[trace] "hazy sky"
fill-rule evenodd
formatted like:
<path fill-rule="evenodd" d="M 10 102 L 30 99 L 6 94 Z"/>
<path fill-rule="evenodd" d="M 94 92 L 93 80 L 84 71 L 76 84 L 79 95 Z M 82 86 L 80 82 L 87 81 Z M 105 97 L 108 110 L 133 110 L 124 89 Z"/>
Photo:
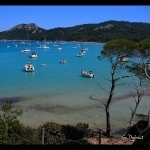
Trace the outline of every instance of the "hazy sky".
<path fill-rule="evenodd" d="M 69 27 L 83 24 L 94 23 L 99 23 L 111 20 L 121 21 L 138 22 L 150 23 L 150 6 L 118 6 L 106 6 L 92 6 L 88 5 L 82 6 L 65 5 L 61 6 L 39 6 L 41 5 L 33 6 L 17 6 L 11 5 L 13 6 L 0 6 L 0 17 L 1 21 L 0 26 L 0 32 L 3 31 L 8 30 L 16 25 L 24 23 L 25 24 L 31 23 L 35 23 L 38 26 L 45 29 L 50 29 L 58 27 Z"/>

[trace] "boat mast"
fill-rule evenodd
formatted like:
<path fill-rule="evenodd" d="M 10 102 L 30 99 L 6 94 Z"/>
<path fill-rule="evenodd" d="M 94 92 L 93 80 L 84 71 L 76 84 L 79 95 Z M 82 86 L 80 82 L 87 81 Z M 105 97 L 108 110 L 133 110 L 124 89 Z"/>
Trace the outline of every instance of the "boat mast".
<path fill-rule="evenodd" d="M 27 34 L 27 46 L 29 50 L 28 39 L 28 32 Z"/>
<path fill-rule="evenodd" d="M 47 46 L 46 38 L 46 34 L 45 37 L 44 41 Z"/>
<path fill-rule="evenodd" d="M 27 44 L 29 50 L 29 45 L 28 36 L 28 32 L 27 35 Z"/>

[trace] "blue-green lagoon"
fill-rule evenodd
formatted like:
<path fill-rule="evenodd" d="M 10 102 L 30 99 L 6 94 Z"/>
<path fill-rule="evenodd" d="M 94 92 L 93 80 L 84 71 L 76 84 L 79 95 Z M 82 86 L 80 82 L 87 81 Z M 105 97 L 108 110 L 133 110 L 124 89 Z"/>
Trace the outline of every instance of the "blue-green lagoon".
<path fill-rule="evenodd" d="M 106 60 L 101 61 L 97 59 L 103 47 L 103 43 L 84 43 L 84 47 L 87 47 L 88 49 L 83 57 L 77 57 L 77 53 L 81 50 L 81 43 L 73 42 L 69 42 L 65 43 L 57 42 L 58 46 L 54 46 L 54 42 L 49 42 L 49 49 L 41 49 L 37 48 L 39 43 L 35 41 L 30 41 L 30 52 L 25 52 L 21 52 L 22 48 L 26 47 L 26 44 L 21 43 L 21 41 L 0 41 L 0 104 L 3 104 L 4 100 L 12 98 L 15 108 L 23 110 L 23 115 L 19 118 L 21 122 L 32 127 L 36 127 L 48 121 L 55 122 L 62 124 L 70 124 L 74 125 L 80 122 L 89 124 L 90 128 L 101 128 L 105 130 L 106 122 L 105 110 L 102 103 L 97 100 L 93 100 L 89 99 L 90 94 L 101 100 L 106 100 L 108 96 L 106 92 L 99 87 L 99 85 L 109 91 L 110 83 L 102 77 L 110 78 L 110 63 Z M 134 84 L 130 84 L 133 80 L 133 78 L 128 78 L 120 81 L 127 84 L 116 87 L 115 94 L 116 100 L 113 101 L 110 106 L 110 113 L 112 129 L 113 132 L 126 127 L 129 125 L 129 120 L 131 116 L 131 111 L 129 107 L 134 107 L 135 103 L 129 91 L 135 92 Z M 140 104 L 138 110 L 139 113 L 147 114 L 150 107 L 149 93 L 147 92 Z M 95 74 L 95 78 L 87 78 L 81 77 L 81 70 L 90 70 Z M 31 62 L 35 68 L 34 72 L 25 72 L 24 66 L 27 62 Z M 38 56 L 37 58 L 30 58 L 30 53 L 32 52 L 36 52 Z M 67 64 L 61 64 L 60 62 L 63 57 L 67 60 Z M 125 71 L 118 73 L 118 76 L 122 74 L 129 74 Z M 46 66 L 41 66 L 42 62 L 46 64 Z M 60 50 L 56 49 L 59 47 L 63 48 Z M 6 48 L 7 44 L 11 47 Z M 16 43 L 18 47 L 14 47 Z"/>

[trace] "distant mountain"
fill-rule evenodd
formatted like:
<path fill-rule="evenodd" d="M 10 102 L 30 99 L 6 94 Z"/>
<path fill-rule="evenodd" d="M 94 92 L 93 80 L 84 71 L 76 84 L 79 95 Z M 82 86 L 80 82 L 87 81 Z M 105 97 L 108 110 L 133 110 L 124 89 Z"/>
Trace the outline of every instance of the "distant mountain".
<path fill-rule="evenodd" d="M 84 24 L 71 27 L 63 28 L 60 27 L 47 30 L 44 29 L 39 27 L 34 23 L 28 24 L 21 24 L 17 25 L 9 30 L 1 32 L 0 33 L 0 40 L 5 39 L 10 40 L 17 39 L 22 40 L 26 39 L 26 38 L 27 32 L 30 40 L 42 40 L 46 37 L 47 40 L 58 41 L 56 40 L 69 41 L 77 41 L 98 42 L 106 42 L 113 39 L 120 38 L 131 39 L 129 40 L 139 41 L 145 38 L 150 38 L 150 23 L 137 22 L 117 21 L 112 20 L 104 22 L 95 24 Z"/>
<path fill-rule="evenodd" d="M 27 31 L 31 31 L 33 33 L 37 33 L 42 32 L 42 29 L 38 27 L 35 23 L 32 23 L 28 24 L 21 24 L 17 25 L 6 32 L 11 31 L 12 31 L 20 29 L 26 29 Z"/>
<path fill-rule="evenodd" d="M 42 33 L 42 32 L 46 31 L 45 29 L 38 27 L 35 23 L 31 23 L 29 24 L 19 24 L 15 26 L 8 30 L 1 32 L 0 33 L 0 40 L 4 39 L 9 40 L 26 40 L 27 38 L 27 32 L 30 40 L 30 37 L 34 34 Z"/>

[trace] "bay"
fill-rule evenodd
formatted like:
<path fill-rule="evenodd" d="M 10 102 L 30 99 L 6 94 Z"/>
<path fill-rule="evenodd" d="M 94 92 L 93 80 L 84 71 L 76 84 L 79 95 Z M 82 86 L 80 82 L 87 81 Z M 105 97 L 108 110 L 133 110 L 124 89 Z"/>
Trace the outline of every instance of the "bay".
<path fill-rule="evenodd" d="M 83 43 L 86 48 L 88 49 L 83 57 L 77 57 L 77 53 L 81 50 L 81 42 L 68 42 L 62 43 L 59 41 L 55 43 L 54 42 L 49 42 L 49 49 L 39 49 L 37 41 L 30 41 L 30 52 L 25 52 L 21 52 L 22 48 L 26 48 L 26 43 L 24 44 L 20 41 L 5 41 L 7 42 L 0 41 L 0 104 L 2 105 L 5 99 L 13 99 L 13 104 L 15 108 L 23 110 L 23 115 L 19 117 L 20 121 L 26 125 L 33 127 L 37 127 L 42 124 L 48 121 L 56 122 L 62 124 L 70 124 L 74 125 L 80 122 L 84 123 L 88 123 L 90 128 L 100 128 L 105 130 L 106 122 L 105 110 L 103 104 L 99 101 L 100 100 L 106 101 L 108 97 L 108 95 L 100 86 L 109 91 L 110 83 L 102 77 L 110 79 L 110 63 L 106 60 L 101 61 L 97 59 L 104 45 L 103 43 Z M 129 107 L 134 107 L 135 103 L 129 91 L 135 92 L 134 85 L 130 83 L 133 82 L 133 78 L 128 78 L 121 80 L 121 83 L 127 83 L 116 87 L 115 92 L 115 98 L 110 107 L 110 112 L 112 131 L 114 132 L 120 129 L 126 128 L 129 124 L 129 120 L 131 115 L 131 111 Z M 140 104 L 138 111 L 140 113 L 147 114 L 149 107 L 149 92 L 147 92 Z M 81 77 L 81 70 L 90 70 L 95 74 L 95 78 L 87 78 Z M 24 64 L 31 61 L 35 68 L 34 72 L 24 72 Z M 30 58 L 30 53 L 32 52 L 36 52 L 38 56 L 37 58 Z M 125 71 L 120 71 L 117 76 L 130 74 Z M 63 57 L 67 60 L 67 64 L 61 64 L 60 62 Z M 99 100 L 88 99 L 91 95 Z M 46 66 L 41 66 L 42 62 L 46 64 Z M 60 50 L 56 49 L 59 47 L 63 48 Z M 7 44 L 11 47 L 6 48 Z M 14 47 L 16 43 L 18 47 Z M 54 46 L 56 43 L 59 46 Z"/>

